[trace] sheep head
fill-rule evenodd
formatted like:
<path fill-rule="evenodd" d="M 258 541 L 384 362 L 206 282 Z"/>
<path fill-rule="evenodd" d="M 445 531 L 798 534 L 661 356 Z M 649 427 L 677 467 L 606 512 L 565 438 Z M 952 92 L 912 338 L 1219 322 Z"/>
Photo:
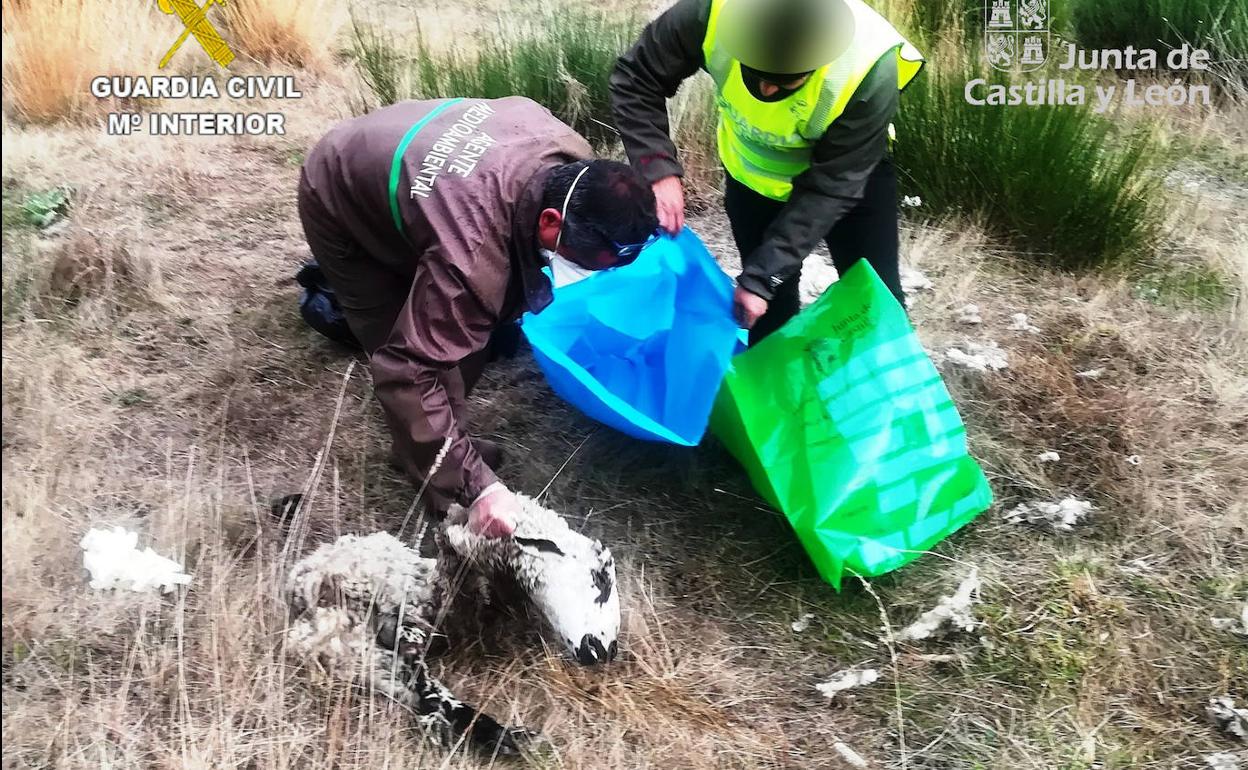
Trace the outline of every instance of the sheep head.
<path fill-rule="evenodd" d="M 461 506 L 452 506 L 441 540 L 442 545 L 491 582 L 509 580 L 517 584 L 541 614 L 549 628 L 572 658 L 585 665 L 610 661 L 616 656 L 620 619 L 620 609 L 614 563 L 610 550 L 597 541 L 572 530 L 560 516 L 523 495 L 517 495 L 523 509 L 512 537 L 492 539 L 473 534 L 466 526 L 466 512 Z"/>

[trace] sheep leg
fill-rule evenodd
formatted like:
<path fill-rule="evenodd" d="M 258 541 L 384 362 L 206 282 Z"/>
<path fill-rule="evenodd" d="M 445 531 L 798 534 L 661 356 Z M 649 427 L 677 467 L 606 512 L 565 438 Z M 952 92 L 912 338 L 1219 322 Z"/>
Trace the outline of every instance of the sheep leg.
<path fill-rule="evenodd" d="M 508 728 L 490 716 L 456 699 L 444 685 L 431 675 L 421 653 L 430 635 L 415 623 L 390 624 L 383 620 L 378 627 L 377 642 L 388 651 L 379 651 L 378 665 L 374 667 L 373 684 L 375 688 L 413 711 L 434 742 L 444 747 L 451 747 L 465 734 L 470 746 L 486 753 L 504 756 L 519 754 L 536 738 L 536 734 L 522 728 Z"/>

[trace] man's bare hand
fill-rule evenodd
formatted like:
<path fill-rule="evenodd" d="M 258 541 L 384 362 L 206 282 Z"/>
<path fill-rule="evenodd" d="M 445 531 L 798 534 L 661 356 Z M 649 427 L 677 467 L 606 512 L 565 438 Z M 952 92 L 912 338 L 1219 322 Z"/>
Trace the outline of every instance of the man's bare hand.
<path fill-rule="evenodd" d="M 507 537 L 513 534 L 519 503 L 514 493 L 500 483 L 492 489 L 488 489 L 469 507 L 467 524 L 469 531 L 487 538 Z"/>
<path fill-rule="evenodd" d="M 745 329 L 751 329 L 757 321 L 768 310 L 768 301 L 739 286 L 735 289 L 734 298 L 734 316 L 739 325 Z"/>
<path fill-rule="evenodd" d="M 684 225 L 685 202 L 681 178 L 677 176 L 668 176 L 653 183 L 652 187 L 656 200 L 656 207 L 660 225 L 665 230 L 674 235 L 680 232 Z"/>

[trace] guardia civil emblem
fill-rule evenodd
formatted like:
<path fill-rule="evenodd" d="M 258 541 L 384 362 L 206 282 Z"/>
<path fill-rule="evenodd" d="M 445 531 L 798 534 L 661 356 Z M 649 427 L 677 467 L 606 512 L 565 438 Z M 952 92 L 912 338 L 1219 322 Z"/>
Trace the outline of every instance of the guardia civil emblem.
<path fill-rule="evenodd" d="M 1027 72 L 1037 69 L 1047 61 L 1051 44 L 1050 35 L 1049 0 L 985 0 L 984 49 L 986 59 L 991 66 L 997 69 Z"/>

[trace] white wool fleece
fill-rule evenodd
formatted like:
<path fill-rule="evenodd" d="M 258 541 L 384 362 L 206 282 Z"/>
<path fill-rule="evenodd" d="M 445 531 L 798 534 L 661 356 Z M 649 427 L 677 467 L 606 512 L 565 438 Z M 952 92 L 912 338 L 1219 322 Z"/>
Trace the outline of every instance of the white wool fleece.
<path fill-rule="evenodd" d="M 297 652 L 317 659 L 327 666 L 341 667 L 349 661 L 357 661 L 374 646 L 366 616 L 369 611 L 421 616 L 433 605 L 436 560 L 423 558 L 388 533 L 380 532 L 365 536 L 347 535 L 322 545 L 295 565 L 287 580 L 287 596 L 297 617 L 288 628 L 287 639 Z"/>

